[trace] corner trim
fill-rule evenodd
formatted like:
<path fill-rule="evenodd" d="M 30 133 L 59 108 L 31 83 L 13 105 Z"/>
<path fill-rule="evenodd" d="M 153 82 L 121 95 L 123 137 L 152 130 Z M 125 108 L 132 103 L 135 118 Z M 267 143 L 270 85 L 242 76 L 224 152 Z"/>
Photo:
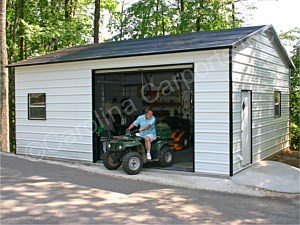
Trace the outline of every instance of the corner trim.
<path fill-rule="evenodd" d="M 92 89 L 91 87 L 92 95 L 92 138 L 92 147 L 93 151 L 92 153 L 93 159 L 93 163 L 96 163 L 97 161 L 97 149 L 95 149 L 99 146 L 96 146 L 96 139 L 97 137 L 96 132 L 94 132 L 96 128 L 95 127 L 94 128 L 95 124 L 94 122 L 96 121 L 95 116 L 94 109 L 95 111 L 95 75 L 95 70 L 92 70 Z"/>
<path fill-rule="evenodd" d="M 230 169 L 229 167 L 230 174 L 228 175 L 233 176 L 233 116 L 232 111 L 233 113 L 232 100 L 232 48 L 233 47 L 229 48 L 229 138 L 230 142 L 229 147 L 229 160 L 230 160 L 229 165 Z"/>

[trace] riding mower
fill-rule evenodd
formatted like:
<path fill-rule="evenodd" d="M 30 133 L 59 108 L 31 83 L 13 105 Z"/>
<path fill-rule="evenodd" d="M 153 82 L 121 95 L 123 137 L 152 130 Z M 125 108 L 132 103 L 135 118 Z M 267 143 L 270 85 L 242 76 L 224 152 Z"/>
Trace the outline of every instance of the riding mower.
<path fill-rule="evenodd" d="M 170 127 L 165 124 L 157 125 L 157 139 L 151 143 L 151 154 L 152 160 L 147 160 L 146 155 L 145 142 L 143 137 L 136 136 L 137 130 L 131 131 L 126 129 L 126 134 L 121 138 L 115 138 L 108 143 L 106 151 L 103 156 L 103 162 L 105 167 L 110 170 L 116 170 L 122 165 L 123 169 L 126 173 L 130 175 L 134 175 L 139 173 L 143 167 L 143 164 L 150 162 L 158 162 L 160 166 L 164 167 L 168 167 L 173 165 L 174 155 L 171 146 L 172 143 Z"/>
<path fill-rule="evenodd" d="M 173 140 L 172 146 L 175 151 L 177 151 L 182 150 L 187 148 L 190 142 L 190 133 L 191 127 L 189 119 L 185 119 L 177 117 L 167 117 L 162 121 L 165 123 L 169 126 L 171 127 L 172 132 L 171 137 Z"/>

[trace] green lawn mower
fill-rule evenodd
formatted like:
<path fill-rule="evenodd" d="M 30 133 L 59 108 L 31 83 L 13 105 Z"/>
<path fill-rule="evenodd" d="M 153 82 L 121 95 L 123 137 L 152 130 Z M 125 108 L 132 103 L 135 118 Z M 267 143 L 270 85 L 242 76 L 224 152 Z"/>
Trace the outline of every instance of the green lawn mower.
<path fill-rule="evenodd" d="M 151 143 L 151 154 L 152 160 L 147 160 L 146 155 L 145 143 L 144 138 L 135 135 L 138 130 L 132 131 L 127 130 L 125 135 L 121 138 L 115 138 L 108 143 L 106 151 L 103 156 L 103 162 L 105 167 L 110 170 L 116 170 L 122 165 L 123 169 L 127 174 L 132 175 L 138 174 L 141 170 L 144 164 L 148 162 L 158 162 L 160 166 L 164 167 L 168 167 L 173 165 L 174 156 L 173 149 L 171 146 L 172 142 L 171 135 L 171 130 L 169 126 L 165 124 L 161 124 L 157 126 L 157 139 Z"/>

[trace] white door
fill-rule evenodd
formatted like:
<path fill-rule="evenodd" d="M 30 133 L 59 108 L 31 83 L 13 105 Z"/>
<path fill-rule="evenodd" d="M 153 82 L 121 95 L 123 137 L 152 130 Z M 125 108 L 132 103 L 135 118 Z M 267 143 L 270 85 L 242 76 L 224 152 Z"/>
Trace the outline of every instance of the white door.
<path fill-rule="evenodd" d="M 251 128 L 251 124 L 252 120 L 251 116 L 252 106 L 251 91 L 242 91 L 242 95 L 241 114 L 241 118 L 242 122 L 241 126 L 242 136 L 242 166 L 245 166 L 251 163 L 251 156 L 252 158 L 251 151 L 252 137 Z"/>

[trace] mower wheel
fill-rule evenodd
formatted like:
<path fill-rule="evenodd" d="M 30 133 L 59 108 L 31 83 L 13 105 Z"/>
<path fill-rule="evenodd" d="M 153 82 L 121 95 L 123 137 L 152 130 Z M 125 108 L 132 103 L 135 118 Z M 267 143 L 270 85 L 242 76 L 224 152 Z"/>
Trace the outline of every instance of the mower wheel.
<path fill-rule="evenodd" d="M 105 167 L 109 170 L 115 170 L 119 168 L 121 164 L 121 161 L 116 161 L 114 155 L 115 153 L 108 151 L 104 153 L 103 158 L 103 163 Z"/>
<path fill-rule="evenodd" d="M 126 173 L 130 175 L 134 175 L 138 174 L 141 170 L 143 166 L 143 162 L 142 158 L 140 154 L 136 152 L 129 152 L 123 157 L 122 164 L 123 169 Z"/>
<path fill-rule="evenodd" d="M 181 138 L 179 144 L 180 142 L 180 144 L 183 148 L 184 149 L 188 147 L 189 143 L 189 138 L 185 135 L 184 134 Z"/>
<path fill-rule="evenodd" d="M 162 147 L 160 151 L 160 155 L 159 162 L 160 166 L 164 167 L 168 167 L 173 165 L 174 159 L 174 152 L 170 147 L 166 146 L 165 146 L 163 147 Z"/>

